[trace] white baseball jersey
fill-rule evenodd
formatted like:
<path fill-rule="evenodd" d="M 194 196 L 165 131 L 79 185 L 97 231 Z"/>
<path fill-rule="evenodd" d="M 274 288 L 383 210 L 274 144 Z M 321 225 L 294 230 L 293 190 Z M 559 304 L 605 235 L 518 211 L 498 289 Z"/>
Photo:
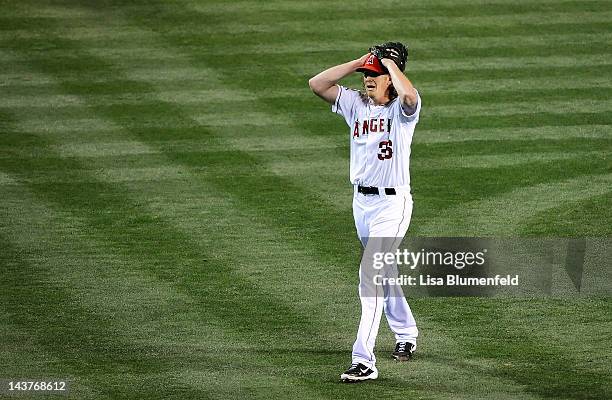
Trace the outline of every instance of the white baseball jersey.
<path fill-rule="evenodd" d="M 412 139 L 415 127 L 418 122 L 421 105 L 421 99 L 417 92 L 417 103 L 414 113 L 408 115 L 397 98 L 385 105 L 377 106 L 368 98 L 361 95 L 358 91 L 338 85 L 339 92 L 335 102 L 332 106 L 332 111 L 343 116 L 350 129 L 350 182 L 355 185 L 382 187 L 401 187 L 409 189 L 410 182 L 409 163 Z"/>

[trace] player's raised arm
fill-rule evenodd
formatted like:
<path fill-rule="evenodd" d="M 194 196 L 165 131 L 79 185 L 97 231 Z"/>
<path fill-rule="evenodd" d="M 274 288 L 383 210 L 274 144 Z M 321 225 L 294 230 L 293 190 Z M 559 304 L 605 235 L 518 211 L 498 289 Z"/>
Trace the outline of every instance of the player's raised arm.
<path fill-rule="evenodd" d="M 393 86 L 397 92 L 398 96 L 403 108 L 406 110 L 412 110 L 416 107 L 418 99 L 416 90 L 410 81 L 399 68 L 393 60 L 389 58 L 384 58 L 380 61 L 389 72 Z"/>
<path fill-rule="evenodd" d="M 316 75 L 309 80 L 309 86 L 314 93 L 330 104 L 334 103 L 338 94 L 338 90 L 337 83 L 343 78 L 349 75 L 357 70 L 357 68 L 361 67 L 369 54 L 366 54 L 360 58 L 330 68 Z"/>
<path fill-rule="evenodd" d="M 418 95 L 410 80 L 404 75 L 403 71 L 405 70 L 408 53 L 407 49 L 401 42 L 388 42 L 383 44 L 374 46 L 370 49 L 371 53 L 375 55 L 380 60 L 382 65 L 388 70 L 391 81 L 398 95 L 398 97 L 403 109 L 410 114 L 416 110 L 418 99 Z"/>

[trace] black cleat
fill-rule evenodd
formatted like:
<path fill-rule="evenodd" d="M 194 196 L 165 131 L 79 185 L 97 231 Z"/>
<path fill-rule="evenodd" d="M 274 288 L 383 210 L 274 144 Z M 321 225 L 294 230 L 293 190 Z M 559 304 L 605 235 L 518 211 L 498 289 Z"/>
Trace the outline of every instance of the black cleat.
<path fill-rule="evenodd" d="M 366 380 L 372 380 L 377 379 L 378 375 L 378 370 L 374 367 L 370 368 L 360 363 L 353 363 L 350 368 L 341 375 L 341 381 L 349 383 L 354 382 L 358 382 Z"/>
<path fill-rule="evenodd" d="M 398 361 L 409 361 L 412 357 L 414 345 L 408 342 L 398 342 L 396 345 L 395 350 L 392 354 L 393 358 Z"/>

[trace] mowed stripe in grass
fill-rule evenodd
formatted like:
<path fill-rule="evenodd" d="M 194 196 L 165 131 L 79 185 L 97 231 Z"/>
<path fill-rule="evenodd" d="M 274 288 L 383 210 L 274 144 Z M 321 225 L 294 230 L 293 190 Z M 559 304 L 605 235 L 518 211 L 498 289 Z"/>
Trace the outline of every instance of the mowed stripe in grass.
<path fill-rule="evenodd" d="M 322 143 L 321 135 L 291 135 L 291 141 L 279 139 L 279 134 L 266 128 L 250 127 L 248 131 L 257 136 L 257 141 L 243 135 L 243 129 L 226 129 L 226 137 L 223 143 L 206 143 L 196 138 L 173 139 L 154 132 L 161 131 L 170 136 L 184 137 L 184 129 L 149 129 L 150 133 L 158 138 L 149 142 L 153 146 L 147 146 L 136 140 L 116 137 L 117 127 L 103 120 L 98 120 L 98 125 L 106 125 L 108 130 L 84 130 L 78 124 L 81 120 L 72 120 L 71 124 L 55 124 L 56 128 L 36 124 L 37 129 L 23 130 L 24 124 L 31 128 L 35 124 L 23 120 L 12 133 L 5 133 L 8 143 L 19 143 L 21 146 L 2 145 L 0 157 L 54 158 L 36 147 L 35 135 L 42 135 L 52 141 L 57 141 L 60 137 L 64 143 L 51 144 L 58 157 L 91 157 L 104 158 L 110 163 L 123 160 L 135 167 L 153 167 L 160 162 L 156 155 L 167 153 L 216 153 L 226 151 L 229 146 L 248 153 L 265 153 L 265 157 L 283 157 L 283 152 L 296 153 L 303 151 L 336 151 L 340 156 L 329 162 L 338 165 L 344 165 L 343 170 L 333 169 L 333 173 L 342 175 L 347 179 L 348 159 L 343 158 L 348 154 L 348 145 L 345 134 L 326 138 Z M 535 141 L 539 145 L 546 143 L 546 147 L 532 150 L 551 152 L 562 150 L 555 142 L 561 140 L 559 145 L 581 143 L 580 151 L 606 151 L 606 145 L 612 131 L 609 125 L 583 125 L 579 126 L 548 126 L 527 128 L 458 129 L 447 132 L 420 128 L 414 139 L 413 146 L 427 146 L 434 144 L 441 147 L 425 147 L 413 153 L 412 162 L 433 157 L 449 157 L 443 151 L 454 143 L 463 143 L 462 150 L 468 151 L 468 155 L 488 156 L 477 150 L 470 150 L 470 142 L 480 147 L 488 141 L 514 141 L 518 150 L 533 148 L 528 142 Z M 504 153 L 502 146 L 487 145 L 487 150 L 495 148 L 497 153 Z M 248 169 L 239 170 L 237 165 L 233 173 L 240 174 L 249 173 Z M 307 160 L 305 155 L 302 159 L 305 164 L 317 160 Z M 96 125 L 95 120 L 87 119 L 86 123 Z M 450 157 L 463 157 L 458 153 Z"/>
<path fill-rule="evenodd" d="M 452 98 L 461 102 L 460 94 L 465 94 L 470 101 L 481 92 L 483 102 L 491 93 L 500 92 L 499 101 L 508 101 L 516 93 L 523 91 L 528 95 L 537 90 L 537 95 L 546 97 L 561 96 L 566 90 L 571 97 L 586 98 L 581 92 L 586 91 L 596 96 L 610 88 L 610 79 L 602 71 L 589 66 L 588 68 L 560 69 L 561 74 L 576 75 L 576 80 L 552 79 L 550 74 L 539 74 L 513 77 L 514 72 L 492 79 L 483 78 L 469 74 L 465 77 L 459 74 L 451 79 L 427 81 L 423 81 L 423 72 L 408 72 L 424 95 L 447 98 L 449 105 Z M 303 79 L 295 79 L 280 86 L 269 87 L 267 91 L 247 92 L 227 92 L 212 89 L 209 81 L 199 76 L 204 74 L 204 70 L 193 67 L 188 68 L 174 63 L 170 66 L 157 65 L 157 67 L 131 65 L 127 73 L 131 81 L 154 81 L 159 95 L 168 101 L 181 104 L 202 103 L 210 100 L 213 104 L 237 101 L 252 101 L 269 98 L 276 99 L 291 98 L 295 101 L 303 101 L 302 92 L 305 96 L 309 91 L 304 85 L 307 75 L 316 72 L 315 66 L 310 67 L 304 74 Z M 89 101 L 96 101 L 107 104 L 131 104 L 142 100 L 141 96 L 131 83 L 118 81 L 116 77 L 107 77 L 83 72 L 84 76 L 63 76 L 64 81 L 74 81 L 76 94 L 89 97 Z M 55 93 L 53 84 L 47 77 L 10 70 L 0 74 L 7 105 L 27 105 L 29 100 L 34 107 L 44 101 L 61 100 L 52 97 Z M 95 96 L 89 96 L 88 86 L 75 87 L 85 78 L 98 90 Z M 359 77 L 353 76 L 344 80 L 357 88 L 361 85 Z M 67 103 L 53 103 L 59 105 L 74 104 L 74 96 L 61 98 Z M 519 72 L 534 72 L 526 66 Z M 105 96 L 101 91 L 105 89 L 109 92 Z M 160 69 L 164 71 L 163 75 L 158 74 Z M 39 101 L 33 100 L 40 97 Z"/>
<path fill-rule="evenodd" d="M 461 104 L 435 104 L 422 111 L 424 117 L 450 118 L 475 114 L 479 117 L 492 116 L 547 114 L 567 114 L 604 113 L 612 109 L 612 100 L 596 98 L 605 95 L 603 90 L 585 90 L 580 92 L 585 98 L 568 97 L 570 93 L 563 99 L 543 99 L 544 103 L 533 104 L 520 101 L 520 93 L 514 93 L 498 104 L 485 101 L 474 103 L 465 101 Z M 205 104 L 181 104 L 181 109 L 190 115 L 195 122 L 206 126 L 223 128 L 235 126 L 260 126 L 264 127 L 277 126 L 291 128 L 291 116 L 304 116 L 303 120 L 307 121 L 312 118 L 305 112 L 286 115 L 280 113 L 272 115 L 264 110 L 259 111 L 257 106 L 248 111 L 243 112 L 240 119 L 236 118 L 235 108 L 248 110 L 252 101 L 236 101 L 222 103 L 209 102 L 208 106 L 213 109 L 201 110 Z M 86 104 L 64 105 L 51 108 L 47 106 L 10 107 L 11 112 L 22 121 L 28 113 L 35 112 L 43 121 L 55 118 L 63 120 L 80 119 L 90 106 Z M 112 114 L 119 107 L 136 114 L 155 114 L 157 106 L 156 102 L 144 102 L 106 105 L 99 101 L 95 101 L 96 108 Z M 154 128 L 165 127 L 168 122 L 152 118 L 146 125 Z M 287 102 L 289 98 L 269 98 L 264 101 L 271 103 L 280 103 Z M 214 108 L 224 108 L 217 112 Z M 611 88 L 607 93 L 612 94 Z"/>
<path fill-rule="evenodd" d="M 505 14 L 492 16 L 466 15 L 455 17 L 433 16 L 429 18 L 414 18 L 408 9 L 403 11 L 396 6 L 386 10 L 379 10 L 376 15 L 365 18 L 357 7 L 346 10 L 342 13 L 322 13 L 315 10 L 316 15 L 309 18 L 290 12 L 283 13 L 283 17 L 272 21 L 274 15 L 257 13 L 240 13 L 232 21 L 209 14 L 199 12 L 185 3 L 182 7 L 165 9 L 166 21 L 180 19 L 183 24 L 179 27 L 168 24 L 159 27 L 170 34 L 179 35 L 190 29 L 189 36 L 192 41 L 202 40 L 205 35 L 212 40 L 208 42 L 213 46 L 227 39 L 217 28 L 222 24 L 225 28 L 225 32 L 231 32 L 240 43 L 249 44 L 265 42 L 274 43 L 273 35 L 286 33 L 297 39 L 327 35 L 328 40 L 338 38 L 347 39 L 343 36 L 350 32 L 353 40 L 369 39 L 382 37 L 380 27 L 387 26 L 389 33 L 398 32 L 415 39 L 437 37 L 460 36 L 470 37 L 491 36 L 499 36 L 501 28 L 507 35 L 528 34 L 559 34 L 577 31 L 582 33 L 609 32 L 606 27 L 611 11 L 607 9 L 596 11 L 582 11 L 579 6 L 572 11 L 547 13 L 547 18 L 544 23 L 542 13 Z M 154 13 L 153 7 L 147 8 L 125 8 L 121 9 L 130 12 L 137 18 L 144 19 L 150 18 Z M 207 24 L 201 25 L 202 17 L 206 18 Z"/>
<path fill-rule="evenodd" d="M 271 207 L 254 208 L 258 212 L 267 213 L 271 213 L 274 205 Z M 403 380 L 401 380 L 393 383 L 397 384 L 397 388 L 401 388 L 403 385 Z M 254 181 L 251 179 L 247 179 L 242 181 L 247 185 L 251 184 Z M 223 162 L 223 157 L 219 157 L 214 159 L 215 162 Z M 251 208 L 256 204 L 255 200 L 245 204 L 251 204 Z M 270 192 L 273 198 L 275 193 L 278 194 L 278 191 L 272 190 Z M 435 388 L 439 390 L 443 393 L 445 386 Z M 230 159 L 225 159 L 225 163 L 232 162 L 235 160 Z M 275 179 L 270 181 L 270 183 L 279 181 Z M 269 191 L 272 186 L 265 188 Z M 380 387 L 378 393 L 382 393 Z M 445 387 L 448 389 L 448 386 Z M 225 184 L 228 185 L 230 184 Z M 385 382 L 388 383 L 390 382 Z"/>
<path fill-rule="evenodd" d="M 536 2 L 525 0 L 515 1 L 510 4 L 503 0 L 480 2 L 476 3 L 465 0 L 453 0 L 437 1 L 424 4 L 416 4 L 404 5 L 388 0 L 379 2 L 381 8 L 390 7 L 379 11 L 389 13 L 393 10 L 401 11 L 403 6 L 416 18 L 436 16 L 450 17 L 481 16 L 491 16 L 509 14 L 518 15 L 537 12 L 541 13 L 577 11 L 577 9 L 587 11 L 610 10 L 610 4 L 605 1 L 595 1 L 583 2 L 572 0 L 549 0 Z M 284 15 L 289 13 L 301 19 L 313 19 L 330 13 L 351 14 L 357 13 L 359 8 L 371 4 L 362 0 L 353 2 L 354 8 L 347 9 L 346 5 L 339 3 L 332 3 L 322 0 L 313 0 L 308 2 L 296 4 L 282 0 L 275 0 L 260 4 L 249 1 L 192 3 L 192 8 L 203 14 L 221 17 L 226 14 L 231 13 L 274 12 Z M 305 17 L 302 12 L 309 12 Z"/>
<path fill-rule="evenodd" d="M 428 86 L 419 90 L 425 92 L 429 109 L 442 105 L 470 104 L 477 106 L 481 103 L 496 103 L 502 105 L 515 102 L 522 98 L 536 97 L 541 100 L 561 101 L 578 103 L 582 101 L 608 100 L 612 94 L 612 88 L 608 79 L 602 77 L 580 82 L 579 86 L 574 82 L 565 81 L 552 83 L 547 79 L 532 79 L 526 82 L 521 81 L 513 83 L 493 81 L 481 86 L 476 86 L 472 83 L 459 87 L 444 88 Z M 79 96 L 71 95 L 57 95 L 53 85 L 46 83 L 25 89 L 23 85 L 4 85 L 5 93 L 3 99 L 3 107 L 17 108 L 22 107 L 27 108 L 34 107 L 61 109 L 67 107 L 84 106 L 83 97 L 87 104 L 105 105 L 109 106 L 121 104 L 129 105 L 142 104 L 143 94 L 126 92 L 121 94 L 110 95 L 98 94 L 94 96 L 88 96 L 84 93 Z M 200 111 L 207 106 L 213 106 L 223 110 L 233 104 L 252 104 L 262 99 L 278 101 L 291 101 L 307 107 L 312 103 L 306 99 L 295 99 L 296 91 L 274 89 L 272 92 L 255 94 L 241 93 L 215 95 L 216 91 L 209 89 L 187 88 L 175 87 L 166 89 L 163 83 L 156 81 L 157 95 L 161 100 L 184 106 L 200 106 Z M 533 89 L 534 86 L 548 86 L 541 89 Z"/>
<path fill-rule="evenodd" d="M 513 41 L 522 41 L 521 46 L 517 47 L 506 37 L 472 38 L 420 39 L 411 42 L 409 53 L 420 56 L 411 63 L 412 70 L 418 70 L 432 68 L 436 70 L 453 69 L 474 65 L 474 60 L 479 59 L 483 66 L 497 66 L 496 59 L 505 59 L 509 66 L 520 64 L 527 64 L 529 59 L 550 59 L 551 64 L 560 60 L 571 58 L 576 63 L 583 63 L 605 62 L 601 57 L 609 53 L 612 48 L 610 44 L 610 35 L 604 34 L 550 35 L 519 35 L 512 37 Z M 103 55 L 106 60 L 121 63 L 127 58 L 134 57 L 138 59 L 132 64 L 146 66 L 148 60 L 171 67 L 174 60 L 172 56 L 150 42 L 137 31 L 126 32 L 126 36 L 118 38 L 90 28 L 83 29 L 76 28 L 71 35 L 79 37 L 79 41 L 98 54 Z M 293 44 L 282 43 L 271 49 L 260 44 L 240 45 L 228 49 L 220 46 L 210 48 L 207 53 L 209 57 L 225 59 L 232 56 L 257 62 L 261 62 L 263 53 L 273 60 L 290 57 L 295 63 L 295 68 L 306 68 L 312 66 L 313 60 L 325 53 L 352 51 L 357 54 L 364 51 L 362 42 L 328 43 L 310 40 L 302 42 L 303 49 L 297 49 Z M 13 38 L 38 39 L 29 30 L 5 35 L 9 39 Z M 45 50 L 45 56 L 53 57 L 66 56 L 61 49 L 51 48 Z M 197 52 L 199 44 L 183 46 Z M 6 55 L 1 55 L 0 60 L 6 61 Z"/>

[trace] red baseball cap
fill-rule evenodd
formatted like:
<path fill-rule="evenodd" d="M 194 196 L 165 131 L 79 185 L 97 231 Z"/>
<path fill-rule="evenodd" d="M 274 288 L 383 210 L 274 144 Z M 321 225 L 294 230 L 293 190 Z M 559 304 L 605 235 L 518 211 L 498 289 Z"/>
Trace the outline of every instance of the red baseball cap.
<path fill-rule="evenodd" d="M 363 65 L 356 70 L 359 72 L 371 71 L 380 74 L 387 74 L 388 72 L 384 66 L 380 62 L 376 56 L 370 53 Z"/>

